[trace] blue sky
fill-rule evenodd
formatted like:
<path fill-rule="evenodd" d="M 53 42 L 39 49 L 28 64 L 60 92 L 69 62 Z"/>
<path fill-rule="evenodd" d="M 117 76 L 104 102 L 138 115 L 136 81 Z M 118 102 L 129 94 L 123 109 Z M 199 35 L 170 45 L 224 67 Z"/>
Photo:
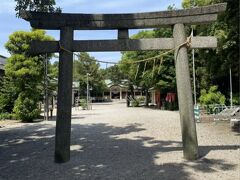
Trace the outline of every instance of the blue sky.
<path fill-rule="evenodd" d="M 174 4 L 176 8 L 180 9 L 182 0 L 55 0 L 58 6 L 62 8 L 63 12 L 72 13 L 123 13 L 146 12 L 155 11 L 166 10 L 168 6 Z M 7 41 L 9 35 L 16 31 L 20 30 L 29 31 L 31 27 L 29 23 L 21 19 L 16 18 L 14 9 L 15 7 L 15 0 L 1 0 L 0 5 L 0 54 L 8 57 L 10 55 L 4 47 L 4 45 Z M 98 39 L 117 39 L 117 31 L 110 31 L 75 31 L 75 39 L 89 40 Z M 116 62 L 120 60 L 121 56 L 120 52 L 92 52 L 94 53 L 89 53 L 97 59 L 102 60 L 112 61 Z M 57 40 L 59 39 L 59 31 L 47 31 L 48 34 L 52 36 Z M 138 30 L 130 30 L 130 35 L 135 34 Z"/>

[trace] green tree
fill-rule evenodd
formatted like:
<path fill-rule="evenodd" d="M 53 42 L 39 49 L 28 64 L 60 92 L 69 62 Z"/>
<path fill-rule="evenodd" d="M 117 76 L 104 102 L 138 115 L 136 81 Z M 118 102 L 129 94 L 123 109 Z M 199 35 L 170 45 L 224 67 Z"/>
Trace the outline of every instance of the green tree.
<path fill-rule="evenodd" d="M 200 104 L 203 105 L 220 104 L 225 104 L 225 100 L 226 100 L 225 96 L 219 91 L 216 90 L 218 90 L 218 86 L 211 86 L 209 90 L 208 91 L 204 89 L 202 90 L 201 91 L 201 95 L 199 99 L 200 100 Z"/>
<path fill-rule="evenodd" d="M 55 0 L 15 0 L 16 4 L 15 10 L 16 12 L 16 16 L 19 17 L 20 15 L 20 11 L 25 10 L 31 11 L 44 12 L 61 12 L 61 8 L 54 6 L 56 5 Z"/>
<path fill-rule="evenodd" d="M 91 90 L 91 95 L 96 97 L 98 96 L 102 96 L 102 92 L 105 90 L 106 86 L 104 80 L 104 76 L 102 72 L 101 70 L 100 72 L 100 64 L 95 61 L 97 60 L 93 57 L 92 57 L 87 53 L 80 53 L 77 59 L 74 60 L 73 75 L 73 80 L 75 81 L 79 81 L 80 83 L 80 95 L 82 96 L 86 96 L 87 86 L 87 74 L 90 74 L 88 78 L 89 82 L 89 86 L 91 87 L 92 91 Z"/>
<path fill-rule="evenodd" d="M 11 78 L 5 76 L 2 83 L 1 82 L 0 97 L 0 114 L 3 113 L 11 113 L 13 109 L 15 100 L 16 100 L 18 96 L 18 92 L 16 87 L 13 82 Z"/>
<path fill-rule="evenodd" d="M 35 103 L 39 101 L 39 93 L 36 93 L 36 91 L 32 89 L 33 90 L 24 91 L 20 92 L 17 99 L 16 100 L 14 106 L 13 111 L 16 115 L 17 118 L 22 120 L 23 121 L 31 121 L 39 116 L 40 112 L 40 108 L 39 110 L 38 105 L 39 104 Z"/>
<path fill-rule="evenodd" d="M 48 73 L 50 78 L 53 79 L 57 79 L 58 77 L 58 65 L 59 65 L 58 61 L 56 61 L 54 62 L 49 64 L 48 70 L 49 68 L 49 73 Z"/>
<path fill-rule="evenodd" d="M 133 87 L 135 86 L 146 85 L 146 83 L 144 83 L 141 72 L 143 72 L 144 67 L 144 63 L 140 63 L 140 64 L 133 62 L 135 61 L 147 58 L 147 57 L 151 57 L 157 54 L 157 52 L 155 51 L 148 52 L 146 51 L 133 51 L 129 52 L 122 52 L 122 58 L 119 66 L 121 70 L 126 76 L 128 80 L 128 84 L 130 92 L 131 92 L 131 95 L 134 99 L 134 95 L 133 91 L 134 89 Z M 152 31 L 140 31 L 140 32 L 132 36 L 131 39 L 135 39 L 152 38 L 154 37 L 154 32 Z M 144 86 L 145 89 L 142 90 L 146 92 L 146 97 L 148 97 L 147 91 L 148 90 L 146 89 L 150 87 Z M 146 77 L 145 80 L 147 79 Z"/>
<path fill-rule="evenodd" d="M 162 92 L 175 91 L 176 89 L 175 71 L 174 64 L 174 57 L 172 53 L 165 55 L 162 59 L 160 58 L 151 61 L 138 63 L 133 62 L 136 61 L 153 57 L 166 51 L 134 51 L 132 52 L 126 52 L 122 53 L 122 59 L 120 65 L 121 70 L 126 74 L 129 81 L 129 87 L 131 91 L 132 85 L 141 86 L 146 95 L 146 99 L 148 99 L 148 90 L 153 87 L 153 88 L 160 89 Z M 170 28 L 163 28 L 147 31 L 141 31 L 137 34 L 131 37 L 135 39 L 142 38 L 149 38 L 168 37 L 172 37 L 172 32 Z"/>
<path fill-rule="evenodd" d="M 111 66 L 107 68 L 103 71 L 105 78 L 106 79 L 110 79 L 114 84 L 118 84 L 122 82 L 122 80 L 126 79 L 126 75 L 122 72 L 118 65 L 113 65 L 115 66 Z"/>
<path fill-rule="evenodd" d="M 48 64 L 47 70 L 48 76 L 47 74 L 47 79 L 48 83 L 47 84 L 48 94 L 52 95 L 56 94 L 57 90 L 58 80 L 58 63 L 59 65 L 58 61 L 53 62 L 52 64 L 51 60 Z M 40 96 L 44 97 L 44 91 L 42 91 L 42 95 Z M 43 87 L 47 86 L 46 85 L 43 81 Z M 46 81 L 46 79 L 43 80 Z"/>
<path fill-rule="evenodd" d="M 197 6 L 202 6 L 219 3 L 227 2 L 227 10 L 219 16 L 217 22 L 207 25 L 199 25 L 195 27 L 194 34 L 195 36 L 200 35 L 198 36 L 210 35 L 218 37 L 218 45 L 217 49 L 200 50 L 196 50 L 196 73 L 198 88 L 198 94 L 200 94 L 201 89 L 208 89 L 214 84 L 218 85 L 220 91 L 224 94 L 229 97 L 229 68 L 233 69 L 232 70 L 233 78 L 233 93 L 239 94 L 239 79 L 240 75 L 239 66 L 239 7 L 239 1 L 231 0 L 195 0 L 195 4 L 190 0 L 183 0 L 183 8 L 188 8 L 194 5 Z M 239 99 L 240 101 L 240 95 L 238 95 Z"/>
<path fill-rule="evenodd" d="M 189 8 L 195 6 L 204 6 L 217 3 L 217 2 L 218 1 L 219 4 L 220 1 L 218 0 L 187 0 L 183 0 L 182 5 L 184 8 Z"/>
<path fill-rule="evenodd" d="M 41 55 L 37 56 L 31 56 L 29 53 L 30 42 L 33 40 L 54 40 L 51 37 L 46 35 L 45 31 L 39 30 L 34 30 L 30 32 L 18 31 L 9 36 L 9 39 L 5 46 L 8 51 L 11 55 L 8 59 L 5 67 L 5 71 L 6 77 L 4 78 L 3 87 L 0 93 L 0 112 L 7 112 L 12 113 L 12 112 L 16 113 L 17 117 L 23 120 L 33 120 L 39 112 L 37 108 L 37 105 L 39 101 L 41 92 L 43 89 L 42 85 L 43 77 L 43 64 L 46 57 L 49 61 L 50 55 L 46 56 Z M 25 118 L 21 115 L 20 110 L 25 108 L 24 112 L 29 112 L 29 114 L 24 115 L 32 118 Z M 28 115 L 32 113 L 34 115 Z"/>

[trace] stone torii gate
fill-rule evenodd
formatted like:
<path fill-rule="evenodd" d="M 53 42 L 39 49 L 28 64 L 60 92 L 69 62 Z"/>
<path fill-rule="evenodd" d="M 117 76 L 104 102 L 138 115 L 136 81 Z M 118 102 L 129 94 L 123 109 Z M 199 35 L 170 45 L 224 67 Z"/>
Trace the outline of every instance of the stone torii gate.
<path fill-rule="evenodd" d="M 163 50 L 174 49 L 187 40 L 184 28 L 184 25 L 191 25 L 211 23 L 217 20 L 218 13 L 225 11 L 227 5 L 224 3 L 209 6 L 190 9 L 169 11 L 128 14 L 76 14 L 54 13 L 46 13 L 25 11 L 21 12 L 21 17 L 30 23 L 33 28 L 53 30 L 60 30 L 60 41 L 36 41 L 31 44 L 32 53 L 37 54 L 48 53 L 60 52 L 59 60 L 58 95 L 55 146 L 55 162 L 67 162 L 70 158 L 71 120 L 72 84 L 73 52 L 110 51 L 127 51 L 150 50 Z M 198 158 L 198 146 L 195 121 L 194 122 L 192 93 L 190 77 L 187 50 L 187 46 L 185 45 L 175 50 L 175 60 L 178 96 L 183 146 L 183 153 L 185 158 L 189 160 L 194 160 Z M 129 39 L 128 29 L 153 28 L 159 28 L 165 26 L 173 26 L 173 38 L 137 39 Z M 74 40 L 74 30 L 111 30 L 118 29 L 118 39 L 114 40 Z M 191 40 L 190 48 L 217 48 L 217 39 L 214 37 L 193 37 Z"/>

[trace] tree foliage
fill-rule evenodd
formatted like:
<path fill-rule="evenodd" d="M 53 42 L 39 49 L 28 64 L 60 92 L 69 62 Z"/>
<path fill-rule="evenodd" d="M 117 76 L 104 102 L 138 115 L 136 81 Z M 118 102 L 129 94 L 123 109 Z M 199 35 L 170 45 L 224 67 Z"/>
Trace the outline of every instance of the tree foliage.
<path fill-rule="evenodd" d="M 31 90 L 27 91 L 23 91 L 20 93 L 19 93 L 18 97 L 15 102 L 14 106 L 13 111 L 16 115 L 17 118 L 22 120 L 23 121 L 31 121 L 37 117 L 38 117 L 40 113 L 40 109 L 38 108 L 38 104 L 35 102 L 38 102 L 39 98 L 34 90 L 30 91 Z"/>
<path fill-rule="evenodd" d="M 58 61 L 56 61 L 54 62 L 49 64 L 48 70 L 49 68 L 48 76 L 52 79 L 57 79 L 58 77 L 58 68 L 59 64 Z"/>
<path fill-rule="evenodd" d="M 164 52 L 165 51 L 134 51 L 130 52 L 126 52 L 122 53 L 122 58 L 120 66 L 121 70 L 127 75 L 128 79 L 133 85 L 140 86 L 146 91 L 153 87 L 157 89 L 161 89 L 162 92 L 169 91 L 175 91 L 176 83 L 175 76 L 174 61 L 173 54 L 171 53 L 163 57 L 162 60 L 159 58 L 154 61 L 145 62 L 137 63 L 132 63 L 135 61 L 145 59 L 156 56 Z M 167 37 L 171 37 L 172 33 L 170 28 L 164 28 L 160 29 L 146 31 L 141 31 L 137 34 L 131 37 L 135 39 L 142 38 L 150 38 Z"/>
<path fill-rule="evenodd" d="M 218 86 L 211 86 L 209 90 L 208 91 L 204 89 L 201 90 L 201 95 L 199 99 L 200 100 L 200 104 L 204 105 L 219 104 L 225 104 L 226 99 L 224 95 L 219 91 L 216 90 L 218 90 Z"/>
<path fill-rule="evenodd" d="M 50 55 L 46 56 L 41 55 L 37 56 L 31 56 L 29 53 L 30 42 L 33 40 L 52 40 L 52 38 L 46 35 L 45 31 L 39 30 L 34 30 L 30 32 L 18 31 L 9 36 L 9 39 L 5 46 L 8 51 L 11 55 L 7 60 L 5 67 L 5 77 L 3 82 L 3 86 L 0 92 L 0 112 L 16 113 L 18 117 L 22 120 L 32 120 L 37 117 L 37 113 L 39 116 L 39 111 L 37 105 L 39 101 L 41 92 L 43 89 L 42 85 L 43 77 L 43 64 L 46 57 L 49 61 Z M 28 116 L 30 117 L 25 119 L 22 115 Z M 21 115 L 21 109 L 24 113 Z M 25 113 L 28 112 L 28 114 Z"/>
<path fill-rule="evenodd" d="M 44 68 L 43 64 L 45 59 L 45 55 L 33 56 L 29 55 L 29 51 L 30 43 L 33 40 L 39 40 L 43 41 L 46 40 L 50 40 L 54 39 L 50 37 L 46 35 L 45 31 L 39 30 L 34 30 L 30 32 L 18 31 L 9 36 L 9 40 L 8 41 L 5 45 L 6 48 L 11 55 L 11 56 L 12 57 L 8 58 L 7 63 L 5 67 L 5 73 L 7 77 L 11 79 L 16 87 L 20 90 L 18 91 L 23 91 L 26 89 L 31 89 L 36 88 L 43 79 L 43 68 Z M 52 55 L 48 55 L 48 57 L 46 58 L 48 58 Z"/>
<path fill-rule="evenodd" d="M 239 93 L 239 73 L 240 75 L 239 66 L 239 38 L 239 28 L 238 23 L 239 11 L 238 13 L 239 2 L 232 0 L 183 0 L 183 8 L 189 8 L 195 6 L 202 6 L 225 2 L 228 2 L 227 11 L 219 15 L 217 22 L 208 25 L 186 26 L 187 34 L 190 34 L 191 28 L 194 28 L 194 36 L 216 36 L 218 39 L 218 47 L 215 49 L 195 50 L 195 59 L 197 83 L 197 91 L 199 97 L 201 89 L 208 89 L 215 84 L 219 86 L 219 90 L 226 95 L 229 95 L 229 68 L 231 68 L 233 73 L 233 93 Z M 128 52 L 122 53 L 122 65 L 120 65 L 121 69 L 127 76 L 129 80 L 132 84 L 141 86 L 146 89 L 154 87 L 164 92 L 171 91 L 176 91 L 176 81 L 175 76 L 174 57 L 172 53 L 164 57 L 164 59 L 160 72 L 158 71 L 159 67 L 158 62 L 154 67 L 154 62 L 148 63 L 145 69 L 145 63 L 135 64 L 127 64 L 130 62 L 156 56 L 164 51 L 153 51 L 149 52 L 139 51 L 135 52 Z M 144 38 L 172 37 L 172 29 L 163 28 L 147 31 L 142 31 L 131 37 L 133 38 Z M 190 61 L 190 70 L 192 74 L 192 61 Z M 189 51 L 189 56 L 191 60 L 191 54 Z"/>
<path fill-rule="evenodd" d="M 16 12 L 16 16 L 19 17 L 20 15 L 20 11 L 25 10 L 31 11 L 44 12 L 61 12 L 61 8 L 59 7 L 55 7 L 56 3 L 55 4 L 55 0 L 15 0 L 16 4 L 15 10 Z"/>
<path fill-rule="evenodd" d="M 190 8 L 196 6 L 204 6 L 214 4 L 219 3 L 222 1 L 220 0 L 183 0 L 182 5 L 184 8 Z"/>
<path fill-rule="evenodd" d="M 232 68 L 233 88 L 233 93 L 239 93 L 239 77 L 240 73 L 239 66 L 239 11 L 239 1 L 231 0 L 196 0 L 194 5 L 193 0 L 183 0 L 183 8 L 188 8 L 192 6 L 202 6 L 219 3 L 227 2 L 227 11 L 219 15 L 217 22 L 207 25 L 199 25 L 195 27 L 194 34 L 196 36 L 216 36 L 218 39 L 218 45 L 217 49 L 196 50 L 195 60 L 196 68 L 196 75 L 198 87 L 198 94 L 200 94 L 201 89 L 209 89 L 213 85 L 218 85 L 220 91 L 224 94 L 229 97 L 229 69 Z M 237 96 L 240 97 L 240 95 Z"/>
<path fill-rule="evenodd" d="M 101 71 L 100 70 L 100 64 L 97 63 L 95 58 L 90 56 L 88 53 L 80 53 L 77 59 L 74 60 L 73 75 L 74 82 L 75 81 L 79 81 L 80 83 L 80 95 L 82 96 L 86 96 L 86 90 L 87 92 L 86 86 L 87 88 L 87 74 L 89 74 L 88 81 L 89 79 L 89 85 L 91 88 L 92 89 L 91 94 L 94 96 L 100 96 L 103 94 L 102 93 L 106 87 L 105 86 L 104 77 Z"/>
<path fill-rule="evenodd" d="M 0 114 L 3 113 L 11 113 L 13 109 L 15 100 L 17 99 L 18 95 L 18 91 L 16 87 L 10 77 L 4 77 L 0 91 Z"/>
<path fill-rule="evenodd" d="M 104 71 L 102 72 L 104 75 L 105 79 L 108 79 L 112 81 L 114 85 L 115 84 L 119 84 L 123 81 L 122 80 L 126 79 L 126 75 L 123 73 L 118 65 L 113 65 L 115 66 L 111 66 L 101 71 Z"/>

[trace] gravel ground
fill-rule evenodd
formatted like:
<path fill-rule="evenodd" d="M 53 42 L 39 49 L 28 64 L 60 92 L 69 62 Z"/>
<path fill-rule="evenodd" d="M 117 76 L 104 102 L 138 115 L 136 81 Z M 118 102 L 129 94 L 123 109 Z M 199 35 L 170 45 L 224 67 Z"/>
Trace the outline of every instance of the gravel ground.
<path fill-rule="evenodd" d="M 200 159 L 193 162 L 189 162 L 183 159 L 179 116 L 178 112 L 163 111 L 143 108 L 126 108 L 124 104 L 119 103 L 107 104 L 93 104 L 93 110 L 86 111 L 73 109 L 72 125 L 71 158 L 69 162 L 62 164 L 55 164 L 53 159 L 54 147 L 55 120 L 37 123 L 6 123 L 0 122 L 0 159 L 0 179 L 7 180 L 17 179 L 25 180 L 29 179 L 40 180 L 66 179 L 95 180 L 152 180 L 173 179 L 184 180 L 188 179 L 193 180 L 200 180 L 204 179 L 209 180 L 235 180 L 240 179 L 240 133 L 231 131 L 228 123 L 198 123 L 197 127 L 200 155 Z"/>

